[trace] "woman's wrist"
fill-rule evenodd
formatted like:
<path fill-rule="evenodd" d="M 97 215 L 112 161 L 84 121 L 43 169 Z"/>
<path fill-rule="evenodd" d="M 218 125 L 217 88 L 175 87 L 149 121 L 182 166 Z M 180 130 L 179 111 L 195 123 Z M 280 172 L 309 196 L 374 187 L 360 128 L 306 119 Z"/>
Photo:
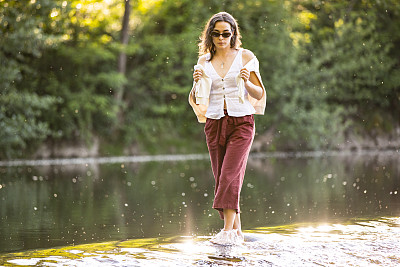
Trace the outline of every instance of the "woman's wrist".
<path fill-rule="evenodd" d="M 262 87 L 259 86 L 254 84 L 249 80 L 248 79 L 245 83 L 245 87 L 248 92 L 252 97 L 257 99 L 261 99 L 263 95 L 263 91 Z"/>

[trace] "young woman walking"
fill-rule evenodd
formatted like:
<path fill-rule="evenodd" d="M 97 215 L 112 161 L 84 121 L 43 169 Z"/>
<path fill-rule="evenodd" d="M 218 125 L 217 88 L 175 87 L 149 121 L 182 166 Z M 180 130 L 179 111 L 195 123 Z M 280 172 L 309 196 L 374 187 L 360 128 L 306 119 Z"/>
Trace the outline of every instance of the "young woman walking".
<path fill-rule="evenodd" d="M 204 130 L 211 161 L 212 169 L 215 180 L 215 193 L 213 208 L 217 210 L 224 221 L 224 229 L 210 240 L 215 243 L 227 245 L 240 243 L 244 241 L 241 229 L 239 200 L 249 153 L 255 133 L 254 119 L 253 114 L 264 114 L 266 103 L 266 92 L 259 73 L 259 64 L 257 59 L 251 51 L 241 48 L 240 34 L 237 22 L 231 15 L 225 12 L 221 12 L 212 16 L 207 23 L 202 34 L 199 46 L 199 58 L 193 74 L 194 84 L 189 97 L 189 101 L 199 121 L 206 124 Z"/>

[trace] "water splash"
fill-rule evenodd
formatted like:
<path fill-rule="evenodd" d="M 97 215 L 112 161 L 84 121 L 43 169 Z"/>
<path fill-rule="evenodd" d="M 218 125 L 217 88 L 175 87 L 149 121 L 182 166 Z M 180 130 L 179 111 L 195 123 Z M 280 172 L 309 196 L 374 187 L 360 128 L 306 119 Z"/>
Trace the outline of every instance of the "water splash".
<path fill-rule="evenodd" d="M 296 266 L 300 265 L 313 266 L 395 266 L 400 265 L 400 217 L 393 218 L 381 218 L 374 220 L 357 220 L 347 224 L 302 224 L 274 227 L 266 227 L 258 228 L 245 232 L 245 246 L 219 246 L 213 245 L 209 242 L 210 236 L 200 236 L 196 237 L 186 236 L 170 238 L 139 239 L 73 246 L 67 247 L 16 253 L 0 254 L 0 265 L 49 266 L 91 266 L 95 265 L 118 266 L 186 266 L 190 265 L 201 266 L 217 266 L 221 265 L 238 266 Z"/>

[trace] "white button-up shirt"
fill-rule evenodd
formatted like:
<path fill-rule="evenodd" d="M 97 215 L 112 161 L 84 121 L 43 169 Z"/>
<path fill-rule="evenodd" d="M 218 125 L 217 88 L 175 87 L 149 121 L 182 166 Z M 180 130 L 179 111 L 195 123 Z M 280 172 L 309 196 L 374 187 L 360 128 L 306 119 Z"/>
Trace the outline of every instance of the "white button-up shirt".
<path fill-rule="evenodd" d="M 248 93 L 246 89 L 245 92 L 244 103 L 240 103 L 239 98 L 239 90 L 237 86 L 236 78 L 243 67 L 242 58 L 242 53 L 243 49 L 240 49 L 237 54 L 228 72 L 225 77 L 220 77 L 209 60 L 209 54 L 205 64 L 205 71 L 212 81 L 208 107 L 205 116 L 211 119 L 219 119 L 225 116 L 224 111 L 224 99 L 225 101 L 228 115 L 234 117 L 240 117 L 248 115 L 255 114 L 256 112 L 254 108 L 248 100 Z"/>

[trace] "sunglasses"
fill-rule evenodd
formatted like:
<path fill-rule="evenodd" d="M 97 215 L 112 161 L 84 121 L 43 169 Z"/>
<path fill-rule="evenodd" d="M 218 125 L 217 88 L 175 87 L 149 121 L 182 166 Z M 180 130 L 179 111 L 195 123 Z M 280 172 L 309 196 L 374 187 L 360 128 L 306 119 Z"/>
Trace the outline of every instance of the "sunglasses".
<path fill-rule="evenodd" d="M 217 32 L 211 32 L 211 37 L 215 37 L 218 38 L 222 35 L 223 38 L 228 38 L 232 36 L 232 33 L 230 32 L 219 33 Z"/>

